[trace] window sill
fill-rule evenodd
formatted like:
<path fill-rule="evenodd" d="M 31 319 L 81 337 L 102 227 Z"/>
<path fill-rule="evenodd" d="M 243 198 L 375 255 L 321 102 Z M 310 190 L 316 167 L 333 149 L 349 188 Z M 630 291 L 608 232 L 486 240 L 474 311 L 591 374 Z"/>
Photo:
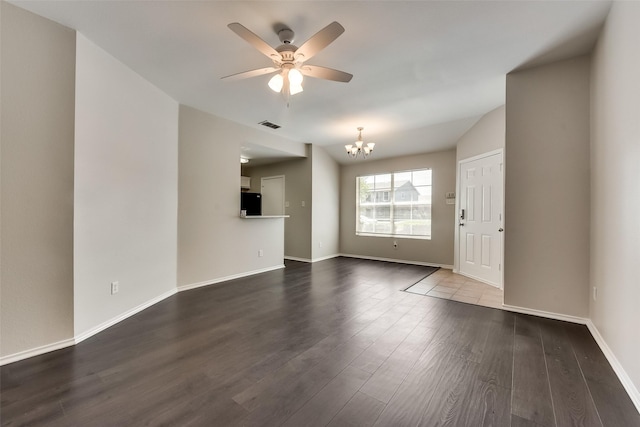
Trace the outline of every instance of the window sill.
<path fill-rule="evenodd" d="M 389 238 L 400 239 L 423 240 L 431 240 L 433 236 L 419 236 L 399 235 L 387 234 L 367 233 L 363 233 L 355 232 L 356 236 L 371 237 L 376 237 Z"/>

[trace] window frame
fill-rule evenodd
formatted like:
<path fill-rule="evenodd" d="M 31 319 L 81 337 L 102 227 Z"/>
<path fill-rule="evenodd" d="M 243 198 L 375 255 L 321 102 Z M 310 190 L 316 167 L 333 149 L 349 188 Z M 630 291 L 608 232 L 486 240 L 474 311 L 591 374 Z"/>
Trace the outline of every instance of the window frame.
<path fill-rule="evenodd" d="M 355 232 L 356 236 L 379 237 L 388 237 L 409 239 L 432 240 L 433 188 L 433 168 L 421 168 L 388 172 L 372 173 L 364 175 L 358 175 L 355 180 L 356 190 L 356 223 Z M 415 205 L 424 205 L 429 207 L 428 230 L 428 234 L 415 235 L 413 234 L 402 234 L 396 232 L 396 214 L 395 210 L 400 206 L 406 206 L 407 202 L 406 198 L 400 200 L 396 200 L 396 193 L 395 180 L 397 174 L 408 173 L 412 173 L 410 182 L 413 186 L 413 172 L 429 171 L 429 185 L 418 185 L 414 187 L 429 187 L 429 200 L 424 203 L 414 203 L 413 197 L 410 198 L 409 203 L 411 215 L 413 215 Z M 360 231 L 362 222 L 361 215 L 363 206 L 373 208 L 374 216 L 373 220 L 376 221 L 375 214 L 376 208 L 383 206 L 389 206 L 389 218 L 390 232 Z M 370 177 L 373 178 L 386 175 L 390 175 L 390 180 L 389 189 L 382 186 L 380 190 L 374 190 L 368 198 L 362 199 L 361 192 L 361 179 Z M 377 191 L 381 193 L 380 201 L 378 201 Z M 384 197 L 386 193 L 389 197 Z"/>

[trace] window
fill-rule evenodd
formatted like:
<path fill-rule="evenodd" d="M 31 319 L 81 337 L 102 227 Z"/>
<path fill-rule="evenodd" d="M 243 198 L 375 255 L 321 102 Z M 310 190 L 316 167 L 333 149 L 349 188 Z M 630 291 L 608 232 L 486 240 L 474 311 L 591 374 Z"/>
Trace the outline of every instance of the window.
<path fill-rule="evenodd" d="M 432 187 L 432 171 L 427 169 L 397 172 L 384 174 L 356 177 L 356 235 L 394 236 L 427 239 L 431 239 L 431 209 Z"/>

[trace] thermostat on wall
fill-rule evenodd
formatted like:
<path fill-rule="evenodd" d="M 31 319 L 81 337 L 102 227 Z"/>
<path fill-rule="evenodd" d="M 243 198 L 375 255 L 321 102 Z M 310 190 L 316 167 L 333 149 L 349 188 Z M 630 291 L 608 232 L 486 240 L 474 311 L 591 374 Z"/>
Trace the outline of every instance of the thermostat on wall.
<path fill-rule="evenodd" d="M 447 192 L 446 195 L 446 203 L 447 205 L 451 205 L 455 204 L 455 193 L 453 192 Z"/>

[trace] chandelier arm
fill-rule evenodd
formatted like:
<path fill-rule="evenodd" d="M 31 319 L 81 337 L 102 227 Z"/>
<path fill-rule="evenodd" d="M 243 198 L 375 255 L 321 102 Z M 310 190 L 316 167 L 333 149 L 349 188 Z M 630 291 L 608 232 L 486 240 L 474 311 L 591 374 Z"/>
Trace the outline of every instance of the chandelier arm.
<path fill-rule="evenodd" d="M 357 140 L 352 144 L 348 144 L 344 146 L 349 157 L 356 159 L 360 156 L 364 159 L 368 157 L 373 151 L 375 144 L 369 142 L 365 144 L 363 140 L 362 135 L 363 127 L 357 127 L 358 135 Z"/>

